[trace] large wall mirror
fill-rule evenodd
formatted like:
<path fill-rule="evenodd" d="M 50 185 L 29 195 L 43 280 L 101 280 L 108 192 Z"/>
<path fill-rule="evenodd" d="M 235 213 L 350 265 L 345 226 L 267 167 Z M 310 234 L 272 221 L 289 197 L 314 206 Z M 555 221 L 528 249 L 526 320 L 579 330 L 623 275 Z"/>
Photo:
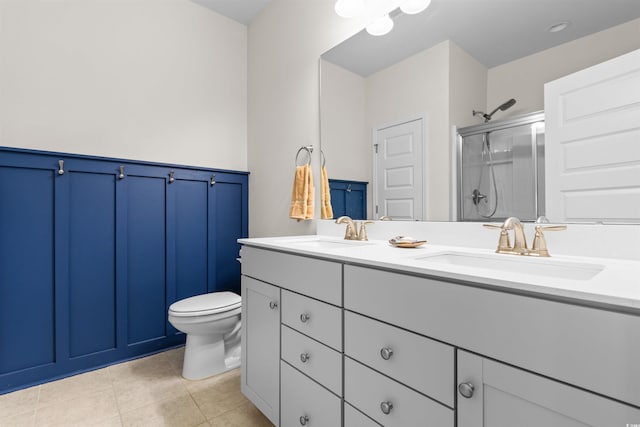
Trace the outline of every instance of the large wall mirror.
<path fill-rule="evenodd" d="M 393 207 L 398 212 L 417 212 L 413 220 L 448 221 L 457 219 L 455 129 L 482 124 L 487 116 L 473 114 L 473 110 L 488 114 L 497 109 L 491 117 L 492 123 L 526 116 L 544 110 L 543 87 L 545 83 L 640 48 L 640 1 L 629 0 L 433 0 L 429 8 L 418 15 L 406 15 L 398 10 L 391 13 L 394 24 L 392 31 L 384 36 L 372 36 L 363 30 L 323 54 L 320 59 L 321 145 L 330 179 L 367 182 L 367 218 L 377 219 L 384 213 L 373 202 L 386 197 L 377 177 L 384 170 L 391 183 L 397 183 L 397 191 L 411 190 L 416 197 L 410 202 Z M 395 138 L 397 150 L 412 149 L 421 174 L 411 176 L 392 163 L 382 164 L 375 156 L 376 144 L 385 138 Z M 415 150 L 416 141 L 420 141 L 421 150 Z"/>

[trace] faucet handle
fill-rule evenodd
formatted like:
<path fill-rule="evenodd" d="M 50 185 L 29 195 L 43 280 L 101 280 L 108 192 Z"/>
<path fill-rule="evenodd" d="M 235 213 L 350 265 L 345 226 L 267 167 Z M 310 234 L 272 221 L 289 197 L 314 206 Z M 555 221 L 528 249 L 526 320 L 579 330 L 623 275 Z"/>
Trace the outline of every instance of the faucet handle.
<path fill-rule="evenodd" d="M 568 226 L 564 225 L 546 226 L 537 225 L 535 228 L 535 233 L 530 254 L 539 256 L 544 257 L 549 257 L 550 255 L 547 247 L 546 240 L 544 236 L 543 231 L 559 231 L 566 230 Z"/>
<path fill-rule="evenodd" d="M 364 220 L 361 223 L 360 229 L 358 235 L 358 240 L 367 241 L 368 239 L 366 231 L 366 225 L 369 224 L 374 224 L 374 221 L 370 221 Z"/>
<path fill-rule="evenodd" d="M 511 245 L 508 232 L 504 225 L 488 224 L 483 224 L 484 228 L 497 229 L 501 230 L 498 245 L 496 252 L 498 253 L 509 250 L 511 249 Z"/>
<path fill-rule="evenodd" d="M 484 226 L 482 227 L 493 229 L 502 229 L 504 228 L 503 225 L 499 225 L 486 223 L 482 225 Z"/>
<path fill-rule="evenodd" d="M 544 231 L 562 231 L 567 229 L 567 225 L 561 225 L 543 226 L 539 225 L 535 227 L 537 232 L 537 230 Z"/>

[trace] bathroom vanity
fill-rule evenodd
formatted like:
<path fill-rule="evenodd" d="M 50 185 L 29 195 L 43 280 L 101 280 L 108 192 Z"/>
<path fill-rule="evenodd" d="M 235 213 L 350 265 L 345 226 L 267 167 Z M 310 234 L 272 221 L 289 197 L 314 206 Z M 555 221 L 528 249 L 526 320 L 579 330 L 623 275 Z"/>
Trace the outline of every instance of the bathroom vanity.
<path fill-rule="evenodd" d="M 514 426 L 625 426 L 640 423 L 640 291 L 636 285 L 639 261 L 573 257 L 524 260 L 518 256 L 494 254 L 491 250 L 430 245 L 414 250 L 394 248 L 383 241 L 353 242 L 322 236 L 242 239 L 243 348 L 242 391 L 276 426 Z"/>

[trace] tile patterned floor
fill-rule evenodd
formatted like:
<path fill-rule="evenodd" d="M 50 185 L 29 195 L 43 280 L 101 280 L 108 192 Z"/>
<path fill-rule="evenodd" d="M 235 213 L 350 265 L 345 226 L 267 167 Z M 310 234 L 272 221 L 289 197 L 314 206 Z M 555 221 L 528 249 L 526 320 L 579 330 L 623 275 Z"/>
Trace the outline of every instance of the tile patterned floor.
<path fill-rule="evenodd" d="M 143 358 L 22 390 L 0 396 L 0 427 L 39 427 L 96 426 L 103 427 L 127 426 L 223 427 L 272 427 L 272 424 L 240 393 L 240 370 L 236 369 L 223 374 L 199 381 L 191 381 L 180 377 L 184 348 L 179 348 Z"/>

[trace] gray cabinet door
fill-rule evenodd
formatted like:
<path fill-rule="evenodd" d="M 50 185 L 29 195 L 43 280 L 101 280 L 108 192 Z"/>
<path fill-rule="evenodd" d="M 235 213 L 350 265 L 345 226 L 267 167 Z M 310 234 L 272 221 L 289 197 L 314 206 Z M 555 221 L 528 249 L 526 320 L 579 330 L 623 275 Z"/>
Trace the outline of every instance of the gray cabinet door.
<path fill-rule="evenodd" d="M 280 288 L 259 281 L 242 275 L 242 340 L 241 389 L 243 393 L 275 425 L 279 425 L 279 369 L 280 347 Z"/>
<path fill-rule="evenodd" d="M 458 427 L 537 427 L 541 426 L 554 427 L 566 427 L 589 426 L 597 427 L 622 426 L 639 422 L 640 418 L 640 410 L 583 390 L 516 368 L 460 350 L 457 357 L 458 369 L 457 385 L 458 389 Z"/>

